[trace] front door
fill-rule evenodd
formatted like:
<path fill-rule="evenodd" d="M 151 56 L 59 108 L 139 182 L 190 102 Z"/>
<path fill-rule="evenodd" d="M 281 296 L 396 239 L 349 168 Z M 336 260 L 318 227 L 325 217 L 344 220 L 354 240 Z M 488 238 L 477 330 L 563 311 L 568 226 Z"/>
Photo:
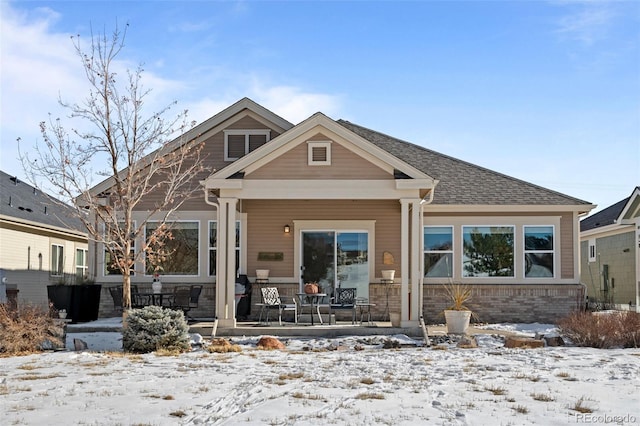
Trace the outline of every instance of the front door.
<path fill-rule="evenodd" d="M 302 283 L 315 282 L 320 286 L 320 291 L 332 296 L 335 288 L 357 288 L 357 297 L 368 298 L 369 292 L 368 231 L 348 231 L 318 230 L 318 231 L 302 231 Z"/>

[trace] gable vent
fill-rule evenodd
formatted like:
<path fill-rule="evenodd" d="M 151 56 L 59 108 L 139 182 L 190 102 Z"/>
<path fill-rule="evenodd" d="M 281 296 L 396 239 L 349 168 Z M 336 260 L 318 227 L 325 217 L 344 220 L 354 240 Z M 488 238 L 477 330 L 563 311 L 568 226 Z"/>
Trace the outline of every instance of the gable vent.
<path fill-rule="evenodd" d="M 308 142 L 308 165 L 331 165 L 331 141 L 312 141 Z"/>

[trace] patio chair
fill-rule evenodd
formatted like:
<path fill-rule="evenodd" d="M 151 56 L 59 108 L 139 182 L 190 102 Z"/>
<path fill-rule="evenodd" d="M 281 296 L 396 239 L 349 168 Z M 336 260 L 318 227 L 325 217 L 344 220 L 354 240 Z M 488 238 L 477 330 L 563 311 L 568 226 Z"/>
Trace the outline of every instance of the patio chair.
<path fill-rule="evenodd" d="M 190 300 L 189 305 L 191 309 L 193 309 L 198 308 L 199 300 L 203 287 L 202 285 L 192 285 L 190 288 Z"/>
<path fill-rule="evenodd" d="M 330 305 L 331 310 L 352 310 L 352 324 L 355 324 L 356 313 L 357 289 L 355 288 L 336 288 L 335 291 L 334 296 Z"/>
<path fill-rule="evenodd" d="M 259 322 L 262 322 L 262 317 L 266 312 L 266 323 L 269 324 L 269 314 L 271 310 L 278 310 L 279 325 L 282 325 L 282 313 L 285 311 L 294 311 L 294 320 L 297 324 L 298 315 L 297 310 L 297 305 L 294 298 L 291 303 L 285 303 L 284 301 L 285 297 L 279 295 L 278 288 L 274 287 L 261 287 L 262 297 L 262 303 L 258 304 L 261 308 L 259 318 Z"/>
<path fill-rule="evenodd" d="M 115 311 L 119 311 L 121 312 L 123 308 L 123 290 L 122 286 L 115 286 L 113 287 L 109 287 L 109 292 L 113 300 L 114 308 Z"/>
<path fill-rule="evenodd" d="M 139 292 L 137 285 L 130 285 L 131 308 L 142 308 L 149 305 L 150 303 L 148 295 Z"/>
<path fill-rule="evenodd" d="M 192 319 L 188 314 L 191 308 L 191 288 L 184 286 L 178 286 L 174 288 L 173 296 L 173 300 L 171 302 L 171 307 L 174 309 L 178 309 L 182 310 L 185 316 L 185 319 Z"/>
<path fill-rule="evenodd" d="M 328 296 L 323 293 L 313 293 L 309 294 L 305 293 L 297 293 L 298 301 L 298 317 L 302 316 L 306 308 L 307 310 L 308 308 L 312 326 L 314 323 L 314 314 L 317 314 L 320 324 L 324 324 L 320 310 L 324 308 L 328 308 L 329 318 L 329 323 L 331 323 L 331 304 L 325 301 Z"/>

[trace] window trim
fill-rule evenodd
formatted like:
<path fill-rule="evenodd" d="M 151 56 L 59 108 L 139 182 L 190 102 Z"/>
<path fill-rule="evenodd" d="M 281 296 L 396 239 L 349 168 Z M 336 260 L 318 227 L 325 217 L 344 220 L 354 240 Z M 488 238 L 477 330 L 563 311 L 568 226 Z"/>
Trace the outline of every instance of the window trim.
<path fill-rule="evenodd" d="M 438 278 L 453 278 L 454 270 L 454 251 L 455 231 L 455 227 L 452 225 L 423 225 L 423 263 L 424 277 L 437 279 Z M 451 275 L 442 277 L 438 277 L 432 276 L 427 277 L 427 272 L 424 259 L 424 256 L 429 253 L 446 254 L 451 254 L 451 258 L 450 271 Z M 424 242 L 426 239 L 425 235 L 427 228 L 449 228 L 451 231 L 451 250 L 428 250 L 424 248 Z"/>
<path fill-rule="evenodd" d="M 224 161 L 234 161 L 239 159 L 241 157 L 230 157 L 229 152 L 228 137 L 231 135 L 244 135 L 245 137 L 244 155 L 246 155 L 250 152 L 250 143 L 249 143 L 251 135 L 264 135 L 266 139 L 265 143 L 270 141 L 270 137 L 271 129 L 228 129 L 223 131 L 224 135 Z"/>
<path fill-rule="evenodd" d="M 106 242 L 107 236 L 107 224 L 103 222 L 102 226 L 104 243 L 103 242 L 102 261 L 102 265 L 101 272 L 103 277 L 121 277 L 123 274 L 117 273 L 111 274 L 107 273 L 107 256 L 109 253 L 106 246 L 111 243 Z M 136 239 L 132 240 L 131 254 L 133 259 L 135 259 L 137 246 Z M 136 264 L 135 261 L 130 270 L 130 276 L 135 276 Z M 136 230 L 136 222 L 134 219 L 132 222 L 132 228 Z M 124 224 L 124 221 L 120 221 L 118 222 Z"/>
<path fill-rule="evenodd" d="M 516 238 L 517 226 L 514 224 L 480 224 L 468 225 L 464 225 L 461 225 L 461 252 L 460 256 L 461 268 L 461 277 L 465 279 L 496 280 L 494 279 L 505 280 L 518 279 L 517 262 L 517 242 Z M 491 275 L 485 276 L 473 276 L 465 275 L 464 262 L 465 255 L 464 254 L 464 248 L 465 228 L 511 228 L 513 237 L 512 250 L 512 275 L 504 276 Z"/>
<path fill-rule="evenodd" d="M 324 166 L 331 165 L 331 141 L 307 141 L 308 151 L 308 166 Z M 326 160 L 322 161 L 318 161 L 313 159 L 313 152 L 314 148 L 324 148 L 326 153 Z"/>
<path fill-rule="evenodd" d="M 534 225 L 522 225 L 522 234 L 523 238 L 522 242 L 523 256 L 523 265 L 525 268 L 522 274 L 523 279 L 552 279 L 556 278 L 557 266 L 556 261 L 557 257 L 556 248 L 556 230 L 555 225 L 549 224 L 538 224 Z M 553 254 L 553 271 L 552 276 L 545 276 L 537 277 L 531 276 L 527 277 L 526 272 L 526 257 L 527 253 L 549 254 Z M 552 230 L 553 244 L 552 250 L 527 250 L 526 245 L 526 233 L 527 228 L 549 228 L 549 226 Z"/>
<path fill-rule="evenodd" d="M 82 268 L 83 272 L 81 276 L 81 280 L 82 279 L 88 278 L 88 272 L 89 268 L 88 263 L 88 249 L 80 248 L 76 248 L 75 267 L 75 274 L 77 278 L 78 276 L 78 268 Z M 78 252 L 81 252 L 79 251 L 83 252 L 83 264 L 81 265 L 78 264 Z"/>
<path fill-rule="evenodd" d="M 591 263 L 596 262 L 597 258 L 596 244 L 596 240 L 595 238 L 593 239 L 589 239 L 588 242 L 588 250 L 587 256 L 588 254 L 588 263 Z"/>

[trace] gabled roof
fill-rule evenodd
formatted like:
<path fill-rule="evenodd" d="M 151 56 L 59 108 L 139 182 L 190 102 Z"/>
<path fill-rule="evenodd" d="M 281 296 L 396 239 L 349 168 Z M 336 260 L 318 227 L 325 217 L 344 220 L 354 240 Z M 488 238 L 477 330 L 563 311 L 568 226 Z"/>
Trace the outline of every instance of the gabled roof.
<path fill-rule="evenodd" d="M 584 205 L 584 210 L 589 211 L 593 206 L 588 202 L 575 198 L 475 165 L 369 129 L 344 120 L 338 120 L 339 124 L 439 181 L 435 191 L 433 204 L 454 205 Z"/>
<path fill-rule="evenodd" d="M 141 160 L 139 165 L 143 165 L 148 159 L 162 150 L 169 152 L 176 149 L 181 145 L 201 137 L 244 110 L 248 110 L 273 123 L 286 131 L 293 127 L 293 124 L 255 102 L 249 98 L 245 97 L 206 120 L 196 126 L 184 134 L 169 142 L 159 149 L 149 154 Z M 92 188 L 91 192 L 95 194 L 108 190 L 114 183 L 113 178 L 109 177 Z M 121 173 L 127 170 L 124 168 Z"/>
<path fill-rule="evenodd" d="M 318 112 L 266 144 L 210 176 L 205 182 L 211 182 L 222 179 L 227 179 L 235 176 L 239 173 L 252 170 L 271 160 L 276 156 L 281 154 L 281 149 L 285 149 L 290 142 L 299 136 L 313 129 L 320 127 L 334 133 L 343 138 L 350 141 L 353 149 L 358 149 L 361 155 L 366 155 L 371 160 L 385 165 L 391 173 L 400 174 L 406 178 L 410 178 L 425 184 L 430 188 L 437 184 L 437 180 L 433 179 L 429 174 L 412 166 L 383 148 L 373 145 L 359 135 L 348 131 L 346 127 L 340 126 L 337 122 L 323 114 Z"/>
<path fill-rule="evenodd" d="M 615 224 L 621 224 L 627 212 L 635 205 L 637 210 L 637 206 L 640 201 L 640 186 L 637 186 L 630 196 L 584 219 L 580 223 L 580 232 Z"/>
<path fill-rule="evenodd" d="M 75 218 L 73 210 L 52 197 L 24 182 L 0 170 L 0 215 L 5 219 L 10 218 L 18 222 L 29 224 L 38 224 L 44 227 L 60 229 L 76 233 L 84 233 L 82 223 Z"/>

